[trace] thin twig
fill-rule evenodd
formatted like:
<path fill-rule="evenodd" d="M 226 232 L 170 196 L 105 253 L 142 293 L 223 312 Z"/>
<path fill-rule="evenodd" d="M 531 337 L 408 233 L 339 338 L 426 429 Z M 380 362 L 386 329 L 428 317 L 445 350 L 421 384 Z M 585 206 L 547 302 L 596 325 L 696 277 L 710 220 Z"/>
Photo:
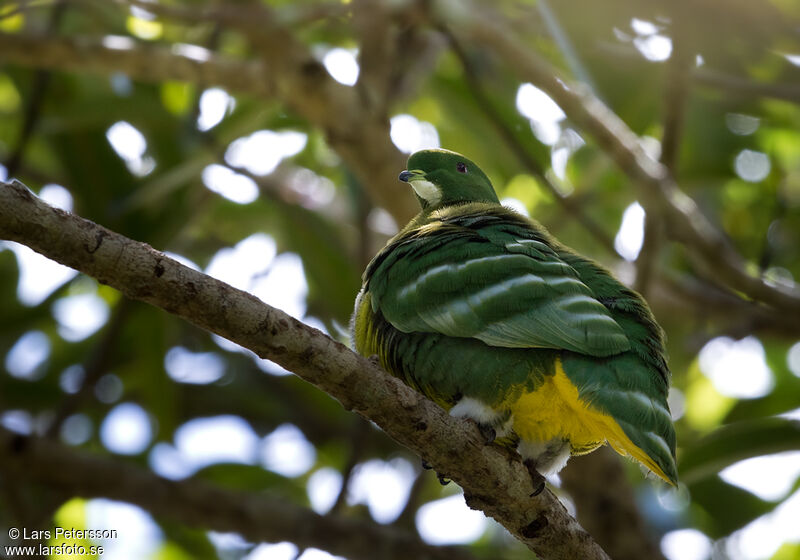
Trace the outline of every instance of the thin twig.
<path fill-rule="evenodd" d="M 0 11 L 0 20 L 8 19 L 20 14 L 24 14 L 34 9 L 50 6 L 56 2 L 60 2 L 62 0 L 42 0 L 37 2 L 30 0 L 24 0 L 18 3 L 12 3 L 9 8 L 4 11 Z"/>
<path fill-rule="evenodd" d="M 413 529 L 415 525 L 415 516 L 421 504 L 421 497 L 424 489 L 428 482 L 428 477 L 426 476 L 427 470 L 420 469 L 415 478 L 411 486 L 406 503 L 398 518 L 394 521 L 393 525 L 409 530 Z"/>
<path fill-rule="evenodd" d="M 545 25 L 564 58 L 573 75 L 579 81 L 587 85 L 595 93 L 597 89 L 588 70 L 581 61 L 573 45 L 553 11 L 550 7 L 548 0 L 540 0 L 536 3 L 536 7 L 540 14 Z"/>
<path fill-rule="evenodd" d="M 692 73 L 692 80 L 699 85 L 715 88 L 724 92 L 726 96 L 731 95 L 750 97 L 766 97 L 800 103 L 800 85 L 793 83 L 766 83 L 756 82 L 751 79 L 727 74 L 720 71 L 709 69 L 698 69 Z"/>
<path fill-rule="evenodd" d="M 722 92 L 726 98 L 768 98 L 784 100 L 800 104 L 800 86 L 795 82 L 777 82 L 771 83 L 754 81 L 751 77 L 730 74 L 726 72 L 706 66 L 702 66 L 698 68 L 693 68 L 690 74 L 690 80 L 696 85 L 718 92 Z M 639 68 L 653 63 L 648 61 L 630 44 L 613 43 L 606 41 L 598 41 L 595 45 L 596 52 L 607 55 L 634 67 L 630 70 L 635 73 Z"/>
<path fill-rule="evenodd" d="M 728 332 L 749 333 L 755 332 L 791 340 L 800 338 L 800 324 L 795 315 L 777 312 L 772 308 L 755 302 L 744 300 L 736 294 L 722 290 L 716 285 L 698 278 L 686 275 L 662 274 L 653 283 L 651 299 L 656 307 L 660 305 L 672 315 L 681 314 L 675 309 L 681 309 L 688 314 L 693 311 L 702 310 L 702 319 L 711 325 L 710 329 L 719 334 Z"/>
<path fill-rule="evenodd" d="M 694 60 L 694 53 L 680 32 L 675 31 L 673 41 L 673 51 L 666 68 L 664 81 L 663 120 L 663 131 L 660 160 L 673 177 L 677 177 L 677 167 L 685 120 L 685 114 L 691 85 L 689 78 Z"/>
<path fill-rule="evenodd" d="M 613 239 L 600 225 L 584 212 L 583 208 L 572 199 L 561 191 L 549 178 L 540 164 L 524 147 L 519 141 L 515 133 L 495 107 L 482 85 L 473 64 L 465 50 L 457 39 L 449 29 L 442 27 L 441 31 L 447 36 L 455 53 L 461 62 L 466 80 L 472 94 L 481 109 L 508 146 L 514 153 L 518 159 L 533 176 L 552 193 L 555 199 L 569 214 L 580 222 L 591 234 L 596 241 L 610 253 L 616 255 Z"/>
<path fill-rule="evenodd" d="M 661 144 L 660 162 L 667 168 L 673 177 L 677 177 L 677 166 L 684 126 L 685 114 L 690 88 L 689 76 L 693 59 L 693 54 L 679 30 L 678 23 L 673 26 L 676 31 L 673 41 L 673 52 L 666 68 L 664 84 L 663 134 Z M 636 280 L 633 287 L 643 295 L 647 295 L 651 279 L 656 268 L 665 233 L 664 218 L 654 205 L 645 216 L 644 239 L 636 264 Z"/>
<path fill-rule="evenodd" d="M 9 176 L 17 175 L 24 156 L 25 151 L 40 117 L 42 108 L 48 92 L 51 75 L 50 71 L 41 69 L 36 71 L 32 79 L 31 94 L 27 99 L 21 130 L 14 149 L 7 161 L 5 166 Z M 54 34 L 63 18 L 66 10 L 66 2 L 62 0 L 56 0 L 48 18 L 47 29 L 47 34 Z"/>
<path fill-rule="evenodd" d="M 350 448 L 347 461 L 342 471 L 342 485 L 333 505 L 327 515 L 336 514 L 340 512 L 346 503 L 349 487 L 356 468 L 364 453 L 365 447 L 365 436 L 370 428 L 369 424 L 364 420 L 359 418 L 353 427 L 350 439 L 349 437 Z"/>
<path fill-rule="evenodd" d="M 275 20 L 267 9 L 256 3 L 239 3 L 235 7 L 219 3 L 196 6 L 165 4 L 161 2 L 153 2 L 145 0 L 114 0 L 118 4 L 125 6 L 134 6 L 148 13 L 165 18 L 191 24 L 208 23 L 206 24 L 229 26 L 249 34 L 254 32 L 258 29 L 265 29 L 275 25 Z"/>
<path fill-rule="evenodd" d="M 126 298 L 122 298 L 116 306 L 108 323 L 104 326 L 100 336 L 84 366 L 84 376 L 82 384 L 77 392 L 65 396 L 56 411 L 52 421 L 45 432 L 45 436 L 49 438 L 56 438 L 64 422 L 70 415 L 74 414 L 93 392 L 98 381 L 108 370 L 117 352 L 116 344 L 132 308 L 132 302 Z"/>
<path fill-rule="evenodd" d="M 219 25 L 249 34 L 277 23 L 283 26 L 301 26 L 321 20 L 330 20 L 345 16 L 351 11 L 351 7 L 341 2 L 318 3 L 306 5 L 300 4 L 287 4 L 279 10 L 271 11 L 264 6 L 254 2 L 247 5 L 240 3 L 232 7 L 223 1 L 203 6 L 171 5 L 145 0 L 114 0 L 117 4 L 137 7 L 156 16 L 187 24 L 205 23 Z"/>

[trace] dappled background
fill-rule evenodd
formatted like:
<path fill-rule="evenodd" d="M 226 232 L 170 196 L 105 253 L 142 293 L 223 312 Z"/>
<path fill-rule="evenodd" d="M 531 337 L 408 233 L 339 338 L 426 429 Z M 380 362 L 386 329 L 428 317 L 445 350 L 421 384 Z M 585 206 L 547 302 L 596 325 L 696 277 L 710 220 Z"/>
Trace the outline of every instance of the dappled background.
<path fill-rule="evenodd" d="M 413 196 L 395 178 L 412 150 L 439 146 L 464 153 L 488 172 L 504 204 L 540 221 L 564 243 L 610 267 L 620 279 L 644 293 L 667 335 L 674 386 L 669 400 L 677 428 L 681 487 L 673 491 L 643 477 L 634 463 L 623 463 L 642 516 L 668 560 L 799 558 L 800 541 L 800 312 L 744 291 L 671 225 L 666 202 L 649 197 L 633 175 L 611 161 L 607 142 L 590 135 L 553 98 L 518 72 L 518 65 L 477 42 L 466 18 L 485 17 L 517 35 L 520 44 L 601 99 L 636 133 L 646 153 L 663 163 L 684 191 L 745 260 L 745 273 L 764 278 L 766 289 L 791 290 L 800 274 L 800 8 L 786 0 L 650 2 L 502 1 L 480 5 L 489 15 L 453 3 L 373 2 L 72 1 L 0 2 L 0 179 L 18 178 L 49 203 L 96 222 L 254 295 L 343 342 L 363 266 L 414 211 Z M 10 242 L 0 242 L 0 424 L 10 431 L 47 437 L 79 451 L 116 456 L 169 479 L 196 477 L 222 486 L 280 497 L 319 512 L 367 519 L 417 533 L 429 544 L 465 544 L 478 557 L 529 558 L 531 553 L 482 514 L 468 509 L 457 485 L 442 486 L 411 453 L 316 389 L 275 364 Z M 329 553 L 290 542 L 250 543 L 237 535 L 181 526 L 134 505 L 26 488 L 4 477 L 0 486 L 0 524 L 116 528 L 120 537 L 106 542 L 105 560 L 155 558 L 326 559 Z M 574 510 L 568 487 L 559 496 Z"/>

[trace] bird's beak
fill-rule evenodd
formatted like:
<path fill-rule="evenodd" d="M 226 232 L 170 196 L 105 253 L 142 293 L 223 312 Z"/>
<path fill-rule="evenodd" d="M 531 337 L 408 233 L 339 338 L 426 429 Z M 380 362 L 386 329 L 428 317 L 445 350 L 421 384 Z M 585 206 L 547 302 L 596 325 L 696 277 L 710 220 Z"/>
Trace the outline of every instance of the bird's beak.
<path fill-rule="evenodd" d="M 399 175 L 399 180 L 405 182 L 411 182 L 417 180 L 425 180 L 425 172 L 418 170 L 403 170 Z"/>

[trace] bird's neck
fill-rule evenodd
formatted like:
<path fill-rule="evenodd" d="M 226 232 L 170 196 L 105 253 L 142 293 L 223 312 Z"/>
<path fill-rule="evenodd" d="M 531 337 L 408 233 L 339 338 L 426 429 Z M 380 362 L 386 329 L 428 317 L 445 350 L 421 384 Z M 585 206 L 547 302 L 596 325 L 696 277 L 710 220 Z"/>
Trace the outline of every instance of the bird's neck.
<path fill-rule="evenodd" d="M 476 201 L 465 201 L 456 203 L 425 208 L 415 216 L 403 230 L 405 231 L 437 221 L 448 221 L 461 216 L 480 214 L 491 215 L 497 215 L 518 221 L 522 217 L 512 210 L 507 208 L 496 202 Z"/>

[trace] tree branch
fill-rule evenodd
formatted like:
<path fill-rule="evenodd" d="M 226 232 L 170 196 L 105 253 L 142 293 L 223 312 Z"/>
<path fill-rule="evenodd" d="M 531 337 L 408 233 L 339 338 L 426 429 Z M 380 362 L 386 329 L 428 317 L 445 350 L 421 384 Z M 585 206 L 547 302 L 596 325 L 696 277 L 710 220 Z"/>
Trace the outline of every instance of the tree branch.
<path fill-rule="evenodd" d="M 740 77 L 709 69 L 697 69 L 691 73 L 691 80 L 699 85 L 716 88 L 723 92 L 725 96 L 731 95 L 745 97 L 767 97 L 784 100 L 794 103 L 800 103 L 800 86 L 796 83 L 764 83 L 755 81 L 746 77 Z"/>
<path fill-rule="evenodd" d="M 660 161 L 673 177 L 676 176 L 679 154 L 684 127 L 685 113 L 690 91 L 690 82 L 689 77 L 694 59 L 694 53 L 680 33 L 676 33 L 672 55 L 667 64 L 664 82 L 663 117 L 662 115 L 663 131 Z"/>
<path fill-rule="evenodd" d="M 784 100 L 795 103 L 800 103 L 800 85 L 796 82 L 760 82 L 751 77 L 726 73 L 726 72 L 702 66 L 691 70 L 689 78 L 696 85 L 719 93 L 727 97 L 747 99 L 752 98 L 770 98 Z M 647 60 L 630 44 L 613 43 L 606 41 L 598 41 L 594 46 L 596 51 L 635 67 L 630 70 L 635 73 L 641 68 L 652 63 Z"/>
<path fill-rule="evenodd" d="M 388 120 L 367 110 L 356 90 L 337 83 L 303 45 L 277 24 L 270 28 L 261 28 L 258 46 L 262 60 L 244 60 L 216 54 L 196 45 L 176 45 L 170 48 L 139 42 L 127 37 L 107 36 L 101 39 L 82 36 L 62 38 L 28 34 L 0 34 L 0 58 L 5 61 L 38 68 L 107 74 L 122 72 L 135 80 L 150 82 L 174 80 L 222 87 L 230 91 L 268 98 L 278 98 L 299 115 L 324 131 L 330 145 L 342 157 L 375 202 L 390 212 L 398 223 L 404 223 L 417 212 L 417 204 L 409 190 L 397 189 L 397 171 L 405 166 L 405 157 L 390 141 Z"/>
<path fill-rule="evenodd" d="M 793 313 L 776 313 L 774 309 L 758 303 L 745 300 L 730 292 L 721 290 L 719 287 L 687 275 L 679 276 L 667 274 L 661 274 L 654 283 L 651 292 L 651 302 L 658 315 L 658 309 L 663 309 L 665 314 L 676 316 L 688 316 L 697 315 L 700 320 L 716 323 L 713 336 L 724 334 L 739 337 L 752 333 L 785 338 L 800 338 L 800 324 Z"/>
<path fill-rule="evenodd" d="M 40 118 L 42 108 L 48 92 L 50 81 L 50 72 L 40 69 L 34 74 L 30 89 L 31 93 L 26 103 L 21 129 L 14 149 L 5 164 L 9 177 L 17 174 L 29 141 Z M 47 26 L 50 33 L 56 32 L 66 10 L 66 3 L 62 0 L 57 0 L 49 15 Z M 9 17 L 5 13 L 3 17 Z"/>
<path fill-rule="evenodd" d="M 155 44 L 141 43 L 127 37 L 109 36 L 100 39 L 83 36 L 66 38 L 19 33 L 15 34 L 0 33 L 0 52 L 4 61 L 33 67 L 46 68 L 62 71 L 74 71 L 107 74 L 122 72 L 135 79 L 147 82 L 173 80 L 216 85 L 237 92 L 269 97 L 275 94 L 275 80 L 261 63 L 249 60 L 242 60 L 212 53 L 201 47 L 186 45 L 172 50 Z"/>
<path fill-rule="evenodd" d="M 347 408 L 376 423 L 396 440 L 421 456 L 439 471 L 462 486 L 468 505 L 494 518 L 542 558 L 554 560 L 578 558 L 605 559 L 605 554 L 549 491 L 532 498 L 533 484 L 518 456 L 504 448 L 485 445 L 475 425 L 451 417 L 439 407 L 348 348 L 243 291 L 180 264 L 143 243 L 136 242 L 72 214 L 50 207 L 18 182 L 0 184 L 0 238 L 21 242 L 50 258 L 89 275 L 129 296 L 152 304 L 230 340 L 285 367 L 339 400 Z"/>
<path fill-rule="evenodd" d="M 638 509 L 632 489 L 626 477 L 620 458 L 607 446 L 593 453 L 573 458 L 561 474 L 563 486 L 574 500 L 578 518 L 587 528 L 614 560 L 665 560 Z"/>
<path fill-rule="evenodd" d="M 800 313 L 800 291 L 794 286 L 773 285 L 750 273 L 747 262 L 732 248 L 727 239 L 701 212 L 693 200 L 680 190 L 664 166 L 647 155 L 636 136 L 624 122 L 581 84 L 573 84 L 563 78 L 544 60 L 518 41 L 508 28 L 498 23 L 491 14 L 474 6 L 453 8 L 451 4 L 439 1 L 436 22 L 446 22 L 450 29 L 463 40 L 492 50 L 503 58 L 510 67 L 515 69 L 520 78 L 531 82 L 548 93 L 571 119 L 594 137 L 598 144 L 630 178 L 635 186 L 640 189 L 643 203 L 648 210 L 661 212 L 665 217 L 670 235 L 703 259 L 715 270 L 722 281 L 751 298 L 762 301 L 780 309 Z"/>
<path fill-rule="evenodd" d="M 677 27 L 673 42 L 674 48 L 666 69 L 662 115 L 663 129 L 660 160 L 672 177 L 676 177 L 680 147 L 683 136 L 685 112 L 690 90 L 689 75 L 693 61 L 693 53 L 690 49 L 684 36 L 680 32 L 681 27 Z M 645 218 L 644 239 L 636 264 L 636 277 L 634 288 L 646 297 L 664 239 L 664 220 L 657 207 L 651 207 Z"/>
<path fill-rule="evenodd" d="M 362 520 L 337 516 L 323 516 L 288 502 L 264 496 L 218 488 L 198 480 L 173 481 L 162 478 L 144 469 L 113 459 L 80 453 L 41 438 L 21 436 L 0 427 L 1 470 L 8 481 L 24 480 L 42 484 L 68 494 L 86 497 L 106 497 L 136 504 L 158 516 L 163 516 L 191 526 L 205 527 L 224 532 L 235 532 L 255 542 L 276 542 L 288 540 L 301 546 L 318 548 L 354 559 L 372 560 L 379 549 L 383 559 L 399 560 L 411 557 L 435 560 L 470 560 L 474 557 L 465 550 L 455 547 L 439 547 L 427 545 L 412 533 Z"/>

